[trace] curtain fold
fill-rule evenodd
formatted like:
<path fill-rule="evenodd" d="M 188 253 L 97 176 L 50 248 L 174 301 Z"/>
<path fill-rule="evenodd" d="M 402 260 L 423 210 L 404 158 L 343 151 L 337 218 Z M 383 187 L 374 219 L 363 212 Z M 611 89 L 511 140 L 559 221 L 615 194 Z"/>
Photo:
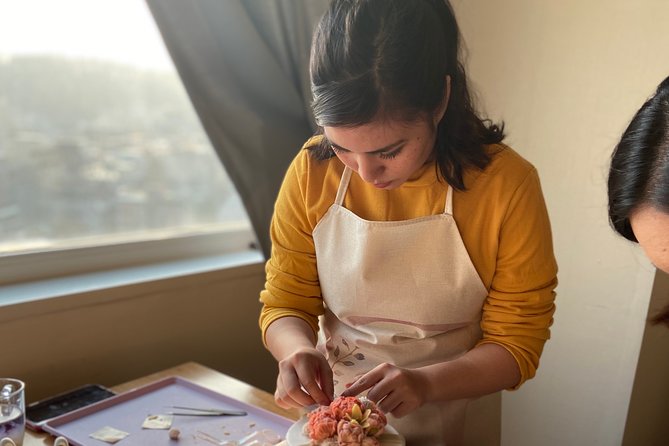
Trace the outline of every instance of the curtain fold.
<path fill-rule="evenodd" d="M 270 252 L 269 226 L 277 193 L 288 165 L 306 139 L 313 133 L 314 125 L 310 110 L 310 92 L 308 74 L 309 51 L 313 29 L 329 0 L 146 0 L 193 105 L 213 146 L 241 197 L 266 259 Z"/>

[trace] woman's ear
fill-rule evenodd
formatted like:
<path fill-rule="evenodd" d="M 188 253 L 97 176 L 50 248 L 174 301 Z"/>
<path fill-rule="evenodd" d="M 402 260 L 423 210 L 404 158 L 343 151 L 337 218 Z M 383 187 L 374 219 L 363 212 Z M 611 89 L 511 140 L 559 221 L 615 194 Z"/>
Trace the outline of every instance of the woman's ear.
<path fill-rule="evenodd" d="M 442 101 L 439 107 L 436 111 L 434 117 L 434 122 L 435 128 L 442 119 L 448 107 L 450 97 L 451 87 L 451 77 L 447 75 L 446 78 L 444 94 Z"/>

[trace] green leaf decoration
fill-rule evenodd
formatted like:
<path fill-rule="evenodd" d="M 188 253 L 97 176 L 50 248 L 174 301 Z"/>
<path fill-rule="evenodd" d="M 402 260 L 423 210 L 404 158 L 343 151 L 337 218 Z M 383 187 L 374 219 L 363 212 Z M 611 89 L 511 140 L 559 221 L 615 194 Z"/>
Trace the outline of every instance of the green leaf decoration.
<path fill-rule="evenodd" d="M 354 366 L 354 363 L 351 361 L 342 361 L 342 365 L 343 364 L 346 366 Z"/>
<path fill-rule="evenodd" d="M 354 355 L 355 358 L 359 360 L 364 360 L 365 358 L 364 354 L 360 353 L 358 353 Z"/>
<path fill-rule="evenodd" d="M 336 358 L 339 357 L 340 351 L 339 346 L 336 346 L 336 347 L 333 353 Z"/>
<path fill-rule="evenodd" d="M 347 347 L 349 347 L 349 345 L 347 341 L 345 340 L 347 339 L 342 338 L 342 343 Z"/>

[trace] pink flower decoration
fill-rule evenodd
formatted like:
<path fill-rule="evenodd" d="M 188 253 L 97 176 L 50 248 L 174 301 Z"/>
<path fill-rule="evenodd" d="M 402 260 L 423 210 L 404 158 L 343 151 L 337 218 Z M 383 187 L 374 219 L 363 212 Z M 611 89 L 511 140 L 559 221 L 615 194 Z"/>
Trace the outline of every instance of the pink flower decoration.
<path fill-rule="evenodd" d="M 320 441 L 326 439 L 335 435 L 337 431 L 337 420 L 334 416 L 329 406 L 321 406 L 308 414 L 308 421 L 306 427 L 306 432 L 310 439 L 317 441 Z"/>
<path fill-rule="evenodd" d="M 339 446 L 361 446 L 362 443 L 365 437 L 364 431 L 361 425 L 354 421 L 342 420 L 338 422 L 337 428 L 338 442 Z"/>
<path fill-rule="evenodd" d="M 312 441 L 312 445 L 327 446 L 381 446 L 377 438 L 383 433 L 387 422 L 385 415 L 378 408 L 374 402 L 363 397 L 359 398 L 353 397 L 338 397 L 328 406 L 321 406 L 309 413 L 307 422 L 304 427 L 304 432 Z"/>
<path fill-rule="evenodd" d="M 375 408 L 369 415 L 365 423 L 367 436 L 368 435 L 376 437 L 382 434 L 387 423 L 386 417 L 382 412 Z"/>
<path fill-rule="evenodd" d="M 345 414 L 350 414 L 353 407 L 356 404 L 360 405 L 361 404 L 359 399 L 355 397 L 338 397 L 329 405 L 335 417 L 339 420 L 345 418 Z"/>
<path fill-rule="evenodd" d="M 363 412 L 369 409 L 373 411 L 378 409 L 376 403 L 368 398 L 363 396 L 364 397 L 359 397 L 360 405 L 361 409 Z"/>

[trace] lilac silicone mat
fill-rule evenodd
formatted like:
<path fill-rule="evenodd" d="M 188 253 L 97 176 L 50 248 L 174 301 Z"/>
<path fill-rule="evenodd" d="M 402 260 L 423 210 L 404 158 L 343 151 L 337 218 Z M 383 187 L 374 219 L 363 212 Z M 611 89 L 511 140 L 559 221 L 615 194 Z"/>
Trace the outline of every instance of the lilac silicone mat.
<path fill-rule="evenodd" d="M 170 377 L 126 392 L 50 420 L 43 426 L 44 430 L 56 436 L 65 436 L 73 446 L 106 446 L 110 444 L 88 436 L 106 426 L 130 433 L 127 437 L 115 444 L 119 446 L 188 446 L 192 445 L 205 446 L 217 443 L 203 439 L 207 433 L 213 439 L 232 441 L 238 440 L 256 431 L 269 429 L 283 438 L 294 421 L 205 388 L 179 377 Z M 172 427 L 180 430 L 181 434 L 178 441 L 169 440 L 168 430 L 142 429 L 141 425 L 148 415 L 164 414 L 168 412 L 184 412 L 168 407 L 173 405 L 204 408 L 228 409 L 247 411 L 247 416 L 226 416 L 206 417 L 174 416 Z"/>

